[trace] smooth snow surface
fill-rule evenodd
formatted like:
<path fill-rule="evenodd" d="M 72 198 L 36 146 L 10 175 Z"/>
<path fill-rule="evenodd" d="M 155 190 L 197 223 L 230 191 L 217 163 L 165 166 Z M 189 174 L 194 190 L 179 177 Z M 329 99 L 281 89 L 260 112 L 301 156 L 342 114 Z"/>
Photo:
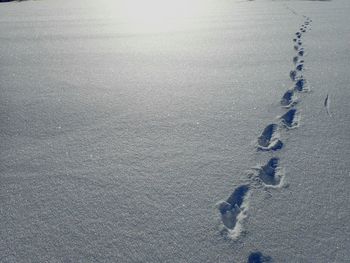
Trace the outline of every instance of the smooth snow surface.
<path fill-rule="evenodd" d="M 0 3 L 0 262 L 199 262 L 259 262 L 272 260 L 276 262 L 350 262 L 350 165 L 350 91 L 350 0 L 321 1 L 213 0 L 167 1 L 175 6 L 162 4 L 162 11 L 157 13 L 151 5 L 137 6 L 137 1 L 44 0 Z M 279 126 L 262 140 L 269 146 L 270 139 L 283 141 L 282 147 L 259 150 L 256 142 L 270 123 Z M 249 194 L 231 195 L 241 185 L 249 185 Z M 283 187 L 265 187 L 280 183 L 277 171 L 283 171 Z M 283 117 L 290 109 L 296 109 L 297 125 L 293 116 Z M 253 181 L 250 176 L 255 167 L 262 167 Z M 281 99 L 289 89 L 296 92 L 285 97 L 285 105 L 281 105 Z M 240 227 L 238 237 L 231 238 L 236 225 Z M 217 204 L 226 204 L 225 209 L 219 210 Z"/>

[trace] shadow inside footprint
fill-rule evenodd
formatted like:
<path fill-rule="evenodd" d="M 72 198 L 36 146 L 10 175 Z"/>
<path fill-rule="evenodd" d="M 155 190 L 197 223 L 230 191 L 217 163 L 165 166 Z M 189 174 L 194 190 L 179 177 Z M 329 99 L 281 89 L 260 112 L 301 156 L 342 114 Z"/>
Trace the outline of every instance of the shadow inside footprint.
<path fill-rule="evenodd" d="M 291 109 L 281 117 L 282 122 L 285 126 L 289 128 L 293 127 L 297 125 L 297 122 L 295 120 L 296 113 L 296 109 Z"/>
<path fill-rule="evenodd" d="M 289 75 L 290 75 L 291 80 L 294 81 L 295 81 L 297 76 L 297 72 L 295 70 L 291 70 Z"/>
<path fill-rule="evenodd" d="M 260 252 L 253 252 L 249 255 L 247 263 L 265 263 L 263 262 L 267 263 L 271 262 L 271 257 L 267 256 L 265 256 Z"/>
<path fill-rule="evenodd" d="M 243 203 L 244 199 L 246 195 L 249 190 L 249 186 L 247 185 L 242 185 L 238 187 L 237 187 L 231 195 L 227 200 L 225 203 L 225 201 L 219 204 L 219 211 L 220 211 L 223 224 L 229 229 L 234 229 L 236 225 L 238 215 L 242 212 L 241 207 Z"/>
<path fill-rule="evenodd" d="M 274 137 L 276 131 L 278 127 L 277 124 L 268 124 L 270 125 L 266 126 L 262 133 L 258 138 L 258 146 L 260 150 L 277 150 L 282 148 L 283 147 L 283 143 L 279 139 L 275 138 Z"/>
<path fill-rule="evenodd" d="M 296 64 L 297 64 L 298 60 L 298 56 L 295 56 L 293 59 L 293 63 Z"/>
<path fill-rule="evenodd" d="M 303 64 L 300 64 L 296 66 L 296 68 L 298 71 L 302 71 L 303 69 Z"/>
<path fill-rule="evenodd" d="M 281 179 L 280 177 L 276 175 L 276 173 L 278 166 L 279 159 L 277 158 L 271 158 L 266 165 L 262 166 L 258 176 L 259 176 L 259 178 L 264 184 L 269 185 L 277 185 L 280 183 Z"/>
<path fill-rule="evenodd" d="M 292 90 L 287 90 L 284 94 L 281 100 L 281 105 L 285 107 L 289 107 L 293 106 L 296 102 L 294 98 L 294 91 Z"/>
<path fill-rule="evenodd" d="M 304 56 L 304 50 L 299 50 L 298 55 L 300 56 Z"/>
<path fill-rule="evenodd" d="M 295 89 L 298 91 L 303 91 L 304 89 L 305 84 L 305 80 L 302 78 L 298 80 L 295 84 Z"/>

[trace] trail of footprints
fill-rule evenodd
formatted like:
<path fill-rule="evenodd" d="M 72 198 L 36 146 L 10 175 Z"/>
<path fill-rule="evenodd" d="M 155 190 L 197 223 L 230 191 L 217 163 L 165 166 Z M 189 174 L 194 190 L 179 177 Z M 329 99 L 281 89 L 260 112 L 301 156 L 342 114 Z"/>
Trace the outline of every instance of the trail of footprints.
<path fill-rule="evenodd" d="M 287 110 L 279 119 L 279 123 L 272 123 L 267 125 L 262 131 L 257 140 L 256 146 L 258 151 L 266 151 L 274 153 L 283 148 L 284 144 L 280 137 L 279 130 L 284 129 L 289 130 L 298 127 L 299 121 L 299 113 L 296 107 L 299 101 L 297 97 L 297 93 L 307 92 L 306 80 L 303 75 L 304 69 L 304 60 L 305 52 L 302 39 L 303 35 L 310 27 L 312 20 L 304 16 L 305 20 L 293 39 L 294 47 L 296 54 L 292 59 L 295 68 L 290 71 L 289 75 L 292 82 L 293 86 L 284 93 L 280 101 L 281 106 Z M 238 186 L 227 200 L 218 203 L 217 207 L 220 213 L 222 225 L 221 233 L 233 239 L 237 239 L 242 231 L 242 220 L 246 217 L 249 200 L 249 193 L 252 183 L 256 182 L 265 187 L 279 187 L 283 186 L 283 175 L 280 170 L 278 157 L 272 157 L 265 165 L 252 169 L 255 171 L 251 177 L 251 183 Z M 267 262 L 267 257 L 263 257 L 260 252 L 255 252 L 250 255 L 248 262 Z"/>

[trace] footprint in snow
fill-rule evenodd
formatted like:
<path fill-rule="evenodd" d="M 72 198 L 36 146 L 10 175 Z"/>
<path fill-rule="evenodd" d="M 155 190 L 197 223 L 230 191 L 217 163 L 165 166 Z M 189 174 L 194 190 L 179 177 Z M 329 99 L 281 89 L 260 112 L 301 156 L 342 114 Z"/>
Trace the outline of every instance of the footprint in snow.
<path fill-rule="evenodd" d="M 267 186 L 275 186 L 280 184 L 281 182 L 282 177 L 277 173 L 279 168 L 278 162 L 279 164 L 279 159 L 277 158 L 271 158 L 266 165 L 262 166 L 259 170 L 258 178 Z"/>
<path fill-rule="evenodd" d="M 296 117 L 297 117 L 297 110 L 295 109 L 291 109 L 283 115 L 281 117 L 282 124 L 288 129 L 296 127 L 298 125 L 298 121 Z"/>
<path fill-rule="evenodd" d="M 301 63 L 296 66 L 296 70 L 301 71 L 303 70 L 303 63 Z"/>
<path fill-rule="evenodd" d="M 271 257 L 267 256 L 265 256 L 260 252 L 253 252 L 249 255 L 247 263 L 267 263 L 271 262 Z"/>
<path fill-rule="evenodd" d="M 258 150 L 267 151 L 271 151 L 269 150 L 275 151 L 280 149 L 284 146 L 283 145 L 282 141 L 278 138 L 277 133 L 278 125 L 276 124 L 269 124 L 269 125 L 265 127 L 262 133 L 258 138 Z"/>
<path fill-rule="evenodd" d="M 299 78 L 295 84 L 295 89 L 300 92 L 303 91 L 304 91 L 305 85 L 305 79 L 301 78 L 300 79 Z"/>
<path fill-rule="evenodd" d="M 249 186 L 247 185 L 242 185 L 238 187 L 237 187 L 228 199 L 218 204 L 218 208 L 220 212 L 221 216 L 222 222 L 227 229 L 234 230 L 239 219 L 239 215 L 244 211 L 243 203 L 244 205 L 245 198 L 249 190 Z"/>
<path fill-rule="evenodd" d="M 280 101 L 282 106 L 288 108 L 292 107 L 293 106 L 297 103 L 297 100 L 295 98 L 294 91 L 292 90 L 287 90 L 284 94 Z"/>
<path fill-rule="evenodd" d="M 293 57 L 293 63 L 296 64 L 298 63 L 298 58 L 299 60 L 298 56 L 294 56 L 296 57 Z"/>
<path fill-rule="evenodd" d="M 296 70 L 292 70 L 292 72 L 291 70 L 289 75 L 292 81 L 295 81 L 297 76 L 297 74 Z"/>

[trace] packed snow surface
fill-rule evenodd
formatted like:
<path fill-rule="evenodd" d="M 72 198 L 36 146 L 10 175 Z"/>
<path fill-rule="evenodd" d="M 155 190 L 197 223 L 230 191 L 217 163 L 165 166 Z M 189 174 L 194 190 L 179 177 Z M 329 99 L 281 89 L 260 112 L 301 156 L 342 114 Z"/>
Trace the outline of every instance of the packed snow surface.
<path fill-rule="evenodd" d="M 349 262 L 350 256 L 350 110 L 350 0 L 320 1 L 273 1 L 265 0 L 141 1 L 43 0 L 4 3 L 0 5 L 0 262 L 199 262 Z"/>

